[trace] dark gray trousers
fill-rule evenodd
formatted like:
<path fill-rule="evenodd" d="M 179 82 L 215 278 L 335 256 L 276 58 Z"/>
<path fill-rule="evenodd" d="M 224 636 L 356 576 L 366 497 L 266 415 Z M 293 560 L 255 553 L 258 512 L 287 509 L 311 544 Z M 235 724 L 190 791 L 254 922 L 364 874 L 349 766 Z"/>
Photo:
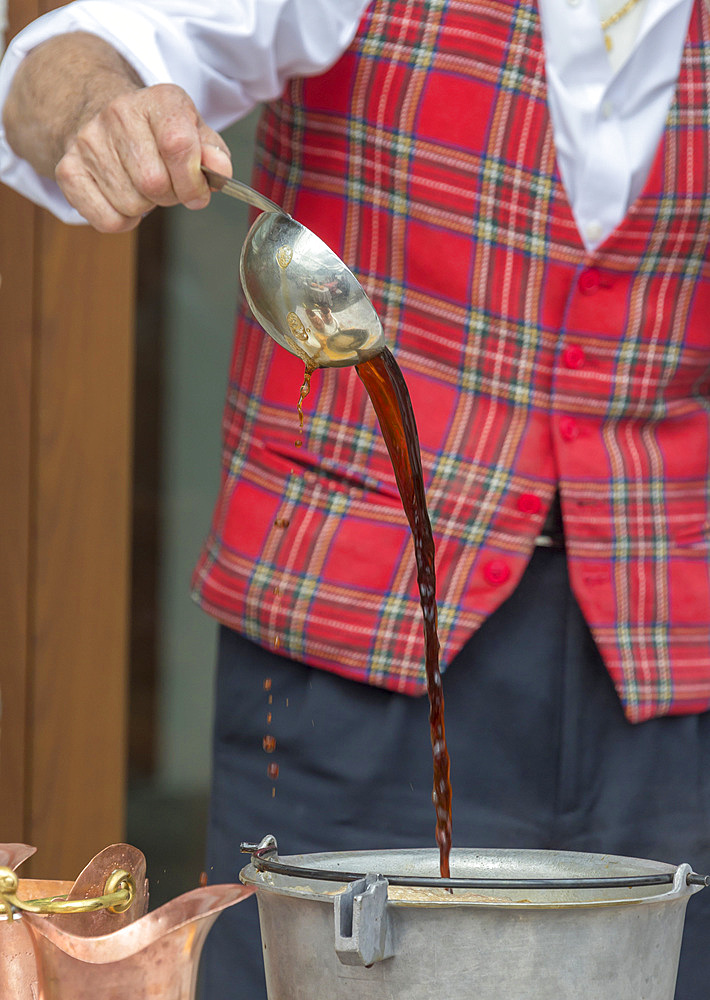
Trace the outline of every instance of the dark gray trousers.
<path fill-rule="evenodd" d="M 544 848 L 629 855 L 672 863 L 689 862 L 697 873 L 710 873 L 710 715 L 663 718 L 635 726 L 627 722 L 569 587 L 564 551 L 539 549 L 514 595 L 488 620 L 445 672 L 446 729 L 451 759 L 454 846 Z M 239 854 L 240 841 L 258 842 L 267 832 L 277 836 L 280 853 L 435 846 L 431 754 L 426 701 L 389 693 L 291 662 L 224 629 L 221 633 L 216 707 L 213 792 L 208 843 L 208 874 L 211 882 L 233 882 L 248 859 Z M 205 1000 L 262 1000 L 265 996 L 256 907 L 252 898 L 221 915 L 208 939 L 204 955 Z M 689 899 L 676 1000 L 706 1000 L 710 991 L 710 888 Z M 261 744 L 266 733 L 276 738 L 275 751 L 268 755 Z M 276 780 L 266 770 L 272 761 L 280 766 Z"/>

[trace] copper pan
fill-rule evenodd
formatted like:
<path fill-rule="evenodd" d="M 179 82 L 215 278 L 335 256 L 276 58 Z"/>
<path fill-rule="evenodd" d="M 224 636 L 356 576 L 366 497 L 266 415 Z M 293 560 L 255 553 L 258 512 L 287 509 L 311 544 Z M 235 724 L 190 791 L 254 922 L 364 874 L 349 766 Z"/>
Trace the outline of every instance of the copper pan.
<path fill-rule="evenodd" d="M 78 937 L 109 933 L 138 919 L 145 914 L 148 904 L 148 890 L 145 876 L 146 864 L 142 853 L 129 845 L 120 844 L 108 847 L 93 858 L 74 881 L 20 878 L 17 882 L 16 899 L 23 902 L 40 900 L 48 908 L 51 900 L 61 899 L 64 904 L 74 901 L 84 901 L 103 895 L 108 877 L 117 869 L 130 871 L 136 886 L 131 907 L 122 913 L 114 913 L 105 908 L 90 912 L 37 915 L 37 919 L 50 923 L 60 921 Z M 35 951 L 26 914 L 13 908 L 11 920 L 6 913 L 0 914 L 0 997 L 16 1000 L 36 1000 L 38 993 L 38 977 Z M 0 866 L 13 872 L 37 850 L 27 845 L 0 844 Z"/>
<path fill-rule="evenodd" d="M 66 932 L 62 923 L 27 914 L 25 918 L 33 936 L 38 959 L 39 1000 L 132 1000 L 139 997 L 159 997 L 163 1000 L 194 1000 L 199 960 L 205 938 L 214 921 L 224 909 L 251 895 L 253 888 L 230 884 L 201 887 L 179 896 L 158 909 L 112 933 L 90 937 Z"/>

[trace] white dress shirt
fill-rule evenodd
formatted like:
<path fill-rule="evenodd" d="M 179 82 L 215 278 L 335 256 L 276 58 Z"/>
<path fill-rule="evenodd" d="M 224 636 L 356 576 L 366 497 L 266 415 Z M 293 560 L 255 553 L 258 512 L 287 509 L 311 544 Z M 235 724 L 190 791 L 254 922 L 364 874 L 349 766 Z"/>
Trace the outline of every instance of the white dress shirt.
<path fill-rule="evenodd" d="M 600 21 L 624 3 L 616 0 L 539 0 L 545 53 L 549 104 L 560 171 L 584 245 L 592 250 L 615 228 L 643 187 L 659 141 L 673 95 L 693 0 L 642 0 L 610 31 L 614 47 L 607 53 Z M 185 88 L 209 125 L 219 130 L 239 119 L 259 102 L 277 97 L 289 76 L 319 73 L 333 63 L 348 45 L 370 0 L 187 0 L 78 0 L 33 22 L 13 40 L 0 67 L 0 107 L 4 102 L 16 66 L 30 49 L 59 32 L 83 30 L 105 37 L 135 68 L 146 83 L 173 82 Z M 64 199 L 55 182 L 39 176 L 11 152 L 0 125 L 0 179 L 70 223 L 83 221 Z"/>
<path fill-rule="evenodd" d="M 666 120 L 676 84 L 693 0 L 643 0 L 611 30 L 612 50 L 607 52 L 599 20 L 623 5 L 623 0 L 539 0 L 546 59 L 549 108 L 552 120 L 558 166 L 578 228 L 588 250 L 598 246 L 622 220 L 645 184 Z"/>

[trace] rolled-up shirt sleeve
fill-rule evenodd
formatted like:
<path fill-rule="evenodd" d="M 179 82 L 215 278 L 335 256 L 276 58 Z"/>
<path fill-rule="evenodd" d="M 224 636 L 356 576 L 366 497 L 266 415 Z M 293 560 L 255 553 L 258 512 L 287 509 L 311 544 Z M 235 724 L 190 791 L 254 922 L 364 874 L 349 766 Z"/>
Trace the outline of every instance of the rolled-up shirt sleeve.
<path fill-rule="evenodd" d="M 4 103 L 14 74 L 24 55 L 44 41 L 59 34 L 80 31 L 94 33 L 112 44 L 140 75 L 146 85 L 169 82 L 184 87 L 207 122 L 218 131 L 229 126 L 261 102 L 278 97 L 288 77 L 319 74 L 337 60 L 352 39 L 369 0 L 211 0 L 207 2 L 156 0 L 148 3 L 137 0 L 78 0 L 37 19 L 14 38 L 0 65 L 0 108 Z M 0 123 L 0 180 L 70 223 L 84 221 L 67 203 L 54 181 L 41 176 L 12 152 Z"/>

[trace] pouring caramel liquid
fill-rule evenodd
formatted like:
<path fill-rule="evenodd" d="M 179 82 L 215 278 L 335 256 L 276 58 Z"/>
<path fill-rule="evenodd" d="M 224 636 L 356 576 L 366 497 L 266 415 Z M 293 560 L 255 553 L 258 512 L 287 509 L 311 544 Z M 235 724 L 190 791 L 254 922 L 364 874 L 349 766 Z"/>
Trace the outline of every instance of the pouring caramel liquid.
<path fill-rule="evenodd" d="M 403 507 L 412 532 L 425 638 L 425 662 L 430 710 L 429 717 L 433 759 L 433 799 L 436 821 L 435 835 L 439 851 L 441 877 L 449 878 L 452 820 L 452 794 L 450 780 L 450 763 L 445 733 L 443 686 L 439 662 L 439 643 L 437 627 L 435 549 L 426 500 L 417 428 L 410 397 L 404 377 L 392 353 L 386 347 L 379 355 L 356 366 L 356 370 L 372 402 L 392 464 Z M 298 403 L 299 424 L 303 429 L 303 402 L 309 392 L 311 377 L 315 367 L 308 360 Z"/>
<path fill-rule="evenodd" d="M 433 798 L 436 820 L 436 839 L 439 850 L 441 876 L 448 878 L 450 874 L 449 862 L 452 822 L 450 764 L 445 734 L 443 684 L 439 663 L 439 643 L 437 627 L 435 549 L 426 500 L 417 428 L 409 394 L 402 372 L 390 351 L 386 347 L 381 354 L 355 367 L 373 404 L 392 463 L 400 496 L 412 532 L 425 637 L 425 660 L 430 711 L 429 716 L 433 757 Z"/>

